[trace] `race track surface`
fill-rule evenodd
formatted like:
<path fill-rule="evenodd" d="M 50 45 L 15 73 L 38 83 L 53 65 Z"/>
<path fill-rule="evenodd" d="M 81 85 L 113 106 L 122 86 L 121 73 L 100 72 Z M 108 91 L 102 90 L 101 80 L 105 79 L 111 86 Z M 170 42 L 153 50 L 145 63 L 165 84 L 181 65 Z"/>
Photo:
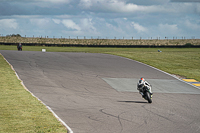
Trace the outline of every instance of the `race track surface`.
<path fill-rule="evenodd" d="M 76 133 L 162 133 L 187 133 L 191 132 L 196 133 L 200 133 L 200 90 L 176 79 L 171 76 L 140 63 L 124 58 L 112 55 L 88 53 L 64 53 L 44 52 L 12 51 L 6 51 L 0 50 L 0 52 L 12 65 L 28 89 L 48 106 Z M 136 90 L 136 83 L 140 77 L 144 77 L 153 85 L 152 89 L 154 93 L 153 98 L 153 104 L 148 104 Z"/>

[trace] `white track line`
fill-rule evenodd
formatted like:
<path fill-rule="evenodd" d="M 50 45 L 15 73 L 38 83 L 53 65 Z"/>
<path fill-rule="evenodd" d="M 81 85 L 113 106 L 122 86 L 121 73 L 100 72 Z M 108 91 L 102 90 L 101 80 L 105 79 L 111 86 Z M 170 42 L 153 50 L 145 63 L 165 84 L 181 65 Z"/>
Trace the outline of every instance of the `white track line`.
<path fill-rule="evenodd" d="M 5 60 L 6 60 L 6 61 L 11 67 L 11 68 L 15 73 L 17 77 L 21 82 L 21 83 L 25 90 L 26 90 L 30 93 L 31 93 L 32 96 L 38 99 L 41 103 L 45 105 L 49 111 L 51 111 L 56 118 L 66 127 L 69 133 L 73 133 L 73 132 L 69 126 L 61 119 L 60 119 L 52 109 L 43 102 L 31 92 L 27 89 L 22 80 L 21 80 L 16 72 L 11 64 L 7 61 L 1 53 L 0 54 L 1 55 L 2 55 L 4 59 Z"/>

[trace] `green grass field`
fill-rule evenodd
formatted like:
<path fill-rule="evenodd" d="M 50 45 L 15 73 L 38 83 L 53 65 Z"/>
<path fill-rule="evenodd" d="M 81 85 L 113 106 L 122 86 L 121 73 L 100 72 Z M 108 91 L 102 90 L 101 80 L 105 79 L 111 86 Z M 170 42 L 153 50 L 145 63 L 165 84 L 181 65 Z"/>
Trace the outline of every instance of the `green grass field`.
<path fill-rule="evenodd" d="M 31 94 L 24 89 L 15 75 L 13 71 L 10 67 L 4 60 L 1 56 L 0 59 L 0 103 L 1 110 L 0 115 L 0 132 L 66 132 L 65 128 L 54 118 L 50 111 L 47 110 L 44 105 L 40 103 L 37 99 L 31 96 Z M 188 78 L 192 78 L 200 81 L 200 48 L 160 48 L 161 52 L 156 52 L 159 50 L 156 48 L 107 48 L 69 47 L 48 47 L 24 46 L 22 51 L 40 51 L 45 48 L 47 52 L 77 52 L 100 53 L 111 54 L 121 56 L 142 62 L 146 64 L 150 65 L 167 72 L 171 74 L 179 75 Z M 0 45 L 0 50 L 16 50 L 16 46 L 8 46 Z"/>

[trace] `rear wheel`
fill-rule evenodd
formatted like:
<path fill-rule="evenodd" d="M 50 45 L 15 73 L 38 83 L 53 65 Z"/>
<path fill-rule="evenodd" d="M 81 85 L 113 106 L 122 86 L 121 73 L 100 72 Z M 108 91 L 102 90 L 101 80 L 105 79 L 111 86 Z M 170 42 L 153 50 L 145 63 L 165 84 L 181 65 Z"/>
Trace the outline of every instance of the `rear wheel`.
<path fill-rule="evenodd" d="M 148 103 L 152 103 L 152 101 L 151 96 L 149 92 L 146 92 L 146 96 Z"/>

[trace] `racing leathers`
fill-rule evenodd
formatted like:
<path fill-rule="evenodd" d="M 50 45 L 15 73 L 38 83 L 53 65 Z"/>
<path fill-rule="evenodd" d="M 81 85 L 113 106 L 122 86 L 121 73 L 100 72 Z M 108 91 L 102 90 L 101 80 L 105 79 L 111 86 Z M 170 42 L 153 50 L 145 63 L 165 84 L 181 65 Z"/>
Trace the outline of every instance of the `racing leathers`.
<path fill-rule="evenodd" d="M 146 87 L 149 89 L 149 90 L 152 96 L 152 94 L 153 94 L 151 90 L 151 86 L 149 82 L 148 84 L 148 82 L 143 79 L 145 78 L 141 78 L 137 84 L 137 89 L 142 96 L 144 96 L 143 91 L 144 93 L 143 88 Z"/>

